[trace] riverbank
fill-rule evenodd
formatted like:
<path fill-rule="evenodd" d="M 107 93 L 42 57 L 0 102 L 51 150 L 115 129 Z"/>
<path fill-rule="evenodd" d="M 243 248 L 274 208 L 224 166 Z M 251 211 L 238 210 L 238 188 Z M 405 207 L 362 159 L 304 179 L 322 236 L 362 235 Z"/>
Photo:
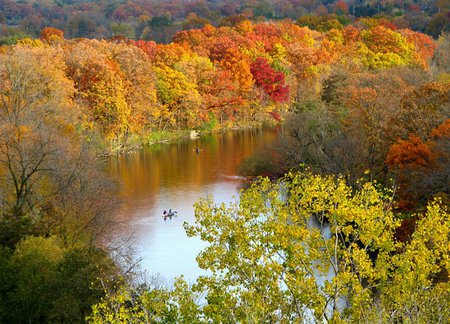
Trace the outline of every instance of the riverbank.
<path fill-rule="evenodd" d="M 152 146 L 158 144 L 167 144 L 191 138 L 194 139 L 192 136 L 193 133 L 199 136 L 208 135 L 229 131 L 241 131 L 261 128 L 266 127 L 274 127 L 282 122 L 266 120 L 262 122 L 251 124 L 245 124 L 229 126 L 217 126 L 213 128 L 185 129 L 180 129 L 157 131 L 148 131 L 138 135 L 132 135 L 119 147 L 111 149 L 104 145 L 104 155 L 108 155 L 110 156 L 127 154 L 135 152 L 143 148 Z"/>

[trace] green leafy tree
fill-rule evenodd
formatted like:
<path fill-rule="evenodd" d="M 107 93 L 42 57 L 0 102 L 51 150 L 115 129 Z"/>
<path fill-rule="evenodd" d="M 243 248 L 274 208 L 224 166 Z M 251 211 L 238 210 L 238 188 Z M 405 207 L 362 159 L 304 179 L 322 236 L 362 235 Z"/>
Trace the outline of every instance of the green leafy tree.
<path fill-rule="evenodd" d="M 22 240 L 16 245 L 14 252 L 4 248 L 0 248 L 0 281 L 1 285 L 0 310 L 0 322 L 4 323 L 57 322 L 82 323 L 91 310 L 91 305 L 99 302 L 104 293 L 105 286 L 100 283 L 114 282 L 115 274 L 117 270 L 109 257 L 101 250 L 92 246 L 80 245 L 74 248 L 64 247 L 63 242 L 55 236 L 45 237 L 29 237 Z"/>
<path fill-rule="evenodd" d="M 15 273 L 15 286 L 13 290 L 9 292 L 9 320 L 13 322 L 38 322 L 46 319 L 51 312 L 54 292 L 58 285 L 57 266 L 62 257 L 64 252 L 58 244 L 55 238 L 50 238 L 32 237 L 22 241 L 18 244 L 9 264 L 9 271 Z"/>

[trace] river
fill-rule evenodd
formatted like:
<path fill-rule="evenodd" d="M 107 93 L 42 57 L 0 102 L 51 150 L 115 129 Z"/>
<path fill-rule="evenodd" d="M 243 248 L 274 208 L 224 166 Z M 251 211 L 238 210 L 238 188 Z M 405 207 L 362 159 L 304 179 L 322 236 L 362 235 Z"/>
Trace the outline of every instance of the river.
<path fill-rule="evenodd" d="M 169 281 L 182 274 L 191 284 L 203 271 L 197 267 L 195 257 L 205 245 L 199 238 L 187 238 L 183 226 L 184 222 L 192 223 L 194 219 L 194 211 L 193 204 L 203 197 L 213 195 L 216 202 L 230 202 L 237 197 L 244 181 L 237 173 L 238 166 L 245 158 L 266 147 L 276 138 L 279 131 L 277 128 L 258 128 L 260 129 L 230 131 L 205 135 L 195 140 L 183 140 L 175 143 L 154 145 L 140 151 L 111 159 L 108 168 L 110 174 L 119 179 L 121 186 L 120 193 L 123 203 L 116 216 L 119 220 L 123 221 L 130 232 L 134 233 L 134 248 L 138 256 L 142 258 L 141 266 L 150 275 L 157 275 Z M 176 217 L 163 219 L 163 210 L 173 209 L 178 212 Z"/>

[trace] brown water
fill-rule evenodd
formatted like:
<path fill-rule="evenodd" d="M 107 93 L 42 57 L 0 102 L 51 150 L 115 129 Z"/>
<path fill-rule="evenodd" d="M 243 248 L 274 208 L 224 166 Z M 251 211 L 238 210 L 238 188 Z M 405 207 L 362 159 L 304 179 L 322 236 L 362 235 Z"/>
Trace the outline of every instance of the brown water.
<path fill-rule="evenodd" d="M 182 274 L 191 283 L 202 273 L 194 258 L 205 245 L 197 238 L 187 238 L 183 226 L 184 222 L 192 223 L 194 219 L 194 211 L 193 204 L 206 195 L 213 195 L 216 202 L 231 202 L 237 195 L 245 180 L 237 175 L 237 168 L 244 159 L 270 144 L 277 136 L 278 130 L 271 128 L 249 130 L 232 131 L 203 136 L 195 140 L 186 140 L 175 143 L 155 145 L 151 147 L 129 155 L 113 158 L 110 163 L 110 173 L 119 178 L 122 184 L 121 193 L 124 203 L 117 216 L 125 222 L 130 230 L 135 233 L 135 247 L 139 256 L 143 258 L 142 267 L 151 275 L 158 274 L 169 280 Z M 177 216 L 163 220 L 162 215 L 164 210 L 177 210 Z M 195 148 L 199 148 L 198 154 Z"/>

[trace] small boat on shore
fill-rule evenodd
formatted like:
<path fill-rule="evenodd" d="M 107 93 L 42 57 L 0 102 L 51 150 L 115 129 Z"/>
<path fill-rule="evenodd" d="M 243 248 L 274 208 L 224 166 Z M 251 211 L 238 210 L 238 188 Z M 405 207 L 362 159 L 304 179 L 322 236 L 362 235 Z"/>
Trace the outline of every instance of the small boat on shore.
<path fill-rule="evenodd" d="M 199 138 L 200 137 L 200 133 L 199 132 L 195 130 L 191 130 L 190 135 L 190 139 L 194 140 L 195 139 Z"/>

